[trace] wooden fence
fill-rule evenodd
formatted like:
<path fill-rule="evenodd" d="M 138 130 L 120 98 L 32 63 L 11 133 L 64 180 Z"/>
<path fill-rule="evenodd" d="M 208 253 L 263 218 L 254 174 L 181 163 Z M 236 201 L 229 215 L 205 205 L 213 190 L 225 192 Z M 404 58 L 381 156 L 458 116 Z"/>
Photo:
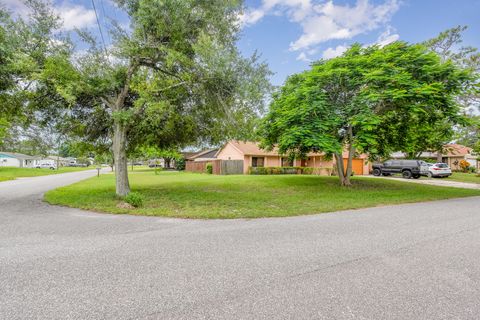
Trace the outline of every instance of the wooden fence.
<path fill-rule="evenodd" d="M 221 163 L 221 168 L 220 172 L 225 175 L 232 174 L 243 174 L 244 172 L 244 167 L 243 169 L 244 161 L 242 160 L 221 160 L 220 165 Z"/>
<path fill-rule="evenodd" d="M 185 170 L 191 172 L 206 173 L 206 168 L 208 163 L 212 163 L 212 173 L 218 175 L 223 174 L 221 175 L 236 174 L 243 174 L 243 160 L 214 160 L 210 161 L 187 161 L 186 164 Z"/>

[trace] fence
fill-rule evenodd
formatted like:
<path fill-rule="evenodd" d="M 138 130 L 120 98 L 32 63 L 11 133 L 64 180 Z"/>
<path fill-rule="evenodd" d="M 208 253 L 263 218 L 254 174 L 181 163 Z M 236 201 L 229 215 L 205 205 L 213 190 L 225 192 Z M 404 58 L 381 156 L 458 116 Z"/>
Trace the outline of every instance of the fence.
<path fill-rule="evenodd" d="M 236 174 L 243 174 L 243 160 L 212 160 L 210 161 L 187 161 L 186 164 L 185 170 L 190 172 L 205 173 L 206 169 L 208 163 L 212 164 L 212 173 L 218 175 L 223 174 L 221 175 Z"/>

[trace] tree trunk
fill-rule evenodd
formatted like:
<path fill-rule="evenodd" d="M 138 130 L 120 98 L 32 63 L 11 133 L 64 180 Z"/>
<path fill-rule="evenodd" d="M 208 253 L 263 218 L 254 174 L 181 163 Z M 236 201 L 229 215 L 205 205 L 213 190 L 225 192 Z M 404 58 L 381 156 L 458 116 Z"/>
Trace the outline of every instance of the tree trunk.
<path fill-rule="evenodd" d="M 114 123 L 114 132 L 113 143 L 114 159 L 116 182 L 116 194 L 122 197 L 127 195 L 130 191 L 130 187 L 129 185 L 126 149 L 126 129 L 124 125 L 120 123 L 117 119 Z"/>
<path fill-rule="evenodd" d="M 443 158 L 442 156 L 442 152 L 440 151 L 438 152 L 437 153 L 437 162 L 440 163 L 442 162 L 442 158 Z"/>
<path fill-rule="evenodd" d="M 334 153 L 336 161 L 338 174 L 341 186 L 351 186 L 350 177 L 346 175 L 344 166 L 343 161 L 342 153 Z"/>
<path fill-rule="evenodd" d="M 127 195 L 130 191 L 128 175 L 128 164 L 126 152 L 127 134 L 127 129 L 125 121 L 119 117 L 114 117 L 114 128 L 113 147 L 116 181 L 116 194 L 122 197 Z M 125 110 L 125 101 L 127 96 L 128 96 L 131 79 L 138 65 L 132 60 L 129 66 L 123 87 L 119 93 L 113 106 L 113 112 L 119 112 Z"/>

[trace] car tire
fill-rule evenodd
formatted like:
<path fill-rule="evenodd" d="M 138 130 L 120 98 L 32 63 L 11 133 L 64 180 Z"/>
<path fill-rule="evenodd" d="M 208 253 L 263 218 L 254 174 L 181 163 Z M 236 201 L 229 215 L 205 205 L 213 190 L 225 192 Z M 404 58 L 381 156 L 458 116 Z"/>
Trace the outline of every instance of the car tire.
<path fill-rule="evenodd" d="M 383 176 L 391 176 L 391 174 L 389 173 L 382 173 Z"/>
<path fill-rule="evenodd" d="M 433 176 L 434 175 L 430 172 L 428 172 L 427 175 L 428 178 L 432 178 Z"/>
<path fill-rule="evenodd" d="M 404 170 L 402 173 L 403 178 L 408 179 L 410 179 L 412 176 L 412 172 L 409 170 Z"/>
<path fill-rule="evenodd" d="M 420 175 L 416 174 L 417 175 L 413 175 L 414 180 L 415 179 L 419 179 L 420 177 Z"/>
<path fill-rule="evenodd" d="M 373 171 L 373 175 L 376 176 L 380 176 L 382 173 L 380 169 L 374 169 Z"/>

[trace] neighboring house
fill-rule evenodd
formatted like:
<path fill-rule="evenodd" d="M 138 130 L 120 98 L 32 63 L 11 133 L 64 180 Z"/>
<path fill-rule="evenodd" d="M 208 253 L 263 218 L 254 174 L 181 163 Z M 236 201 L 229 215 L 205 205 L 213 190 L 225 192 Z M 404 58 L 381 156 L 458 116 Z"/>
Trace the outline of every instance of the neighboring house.
<path fill-rule="evenodd" d="M 0 152 L 0 167 L 10 167 L 29 168 L 33 168 L 38 164 L 41 159 L 40 157 L 35 157 L 19 153 L 4 152 Z"/>
<path fill-rule="evenodd" d="M 463 160 L 469 161 L 470 165 L 478 169 L 480 164 L 478 160 L 477 162 L 478 155 L 474 154 L 471 148 L 463 145 L 457 144 L 446 144 L 443 148 L 442 158 L 442 162 L 447 164 L 454 170 L 460 170 L 460 161 Z M 423 152 L 419 157 L 420 159 L 424 159 L 428 162 L 436 162 L 437 156 L 437 152 Z M 396 152 L 391 155 L 391 159 L 405 159 L 405 154 L 400 152 Z"/>
<path fill-rule="evenodd" d="M 442 155 L 442 162 L 446 163 L 454 170 L 460 170 L 460 161 L 465 160 L 470 163 L 470 165 L 478 169 L 477 156 L 473 152 L 472 148 L 463 145 L 457 144 L 448 144 L 444 146 L 444 151 Z"/>
<path fill-rule="evenodd" d="M 53 160 L 57 165 L 57 162 L 59 167 L 66 166 L 69 164 L 70 160 L 70 159 L 62 157 L 61 157 L 54 155 L 50 155 L 45 158 L 45 159 L 49 160 Z"/>
<path fill-rule="evenodd" d="M 310 167 L 314 168 L 316 174 L 325 175 L 329 175 L 335 166 L 334 160 L 330 159 L 326 159 L 324 155 L 316 153 L 309 153 L 306 159 L 295 159 L 291 161 L 285 156 L 279 155 L 277 148 L 270 151 L 266 151 L 258 147 L 258 143 L 238 141 L 233 140 L 228 142 L 221 148 L 215 152 L 215 150 L 206 150 L 199 153 L 194 156 L 189 158 L 190 161 L 202 163 L 210 161 L 210 162 L 235 160 L 243 162 L 243 173 L 248 173 L 249 167 Z M 364 175 L 369 174 L 369 166 L 365 154 L 353 160 L 353 170 L 355 175 Z M 193 171 L 201 171 L 199 166 L 192 166 L 187 166 L 187 172 L 189 167 Z M 344 164 L 347 160 L 347 155 L 344 153 Z"/>

